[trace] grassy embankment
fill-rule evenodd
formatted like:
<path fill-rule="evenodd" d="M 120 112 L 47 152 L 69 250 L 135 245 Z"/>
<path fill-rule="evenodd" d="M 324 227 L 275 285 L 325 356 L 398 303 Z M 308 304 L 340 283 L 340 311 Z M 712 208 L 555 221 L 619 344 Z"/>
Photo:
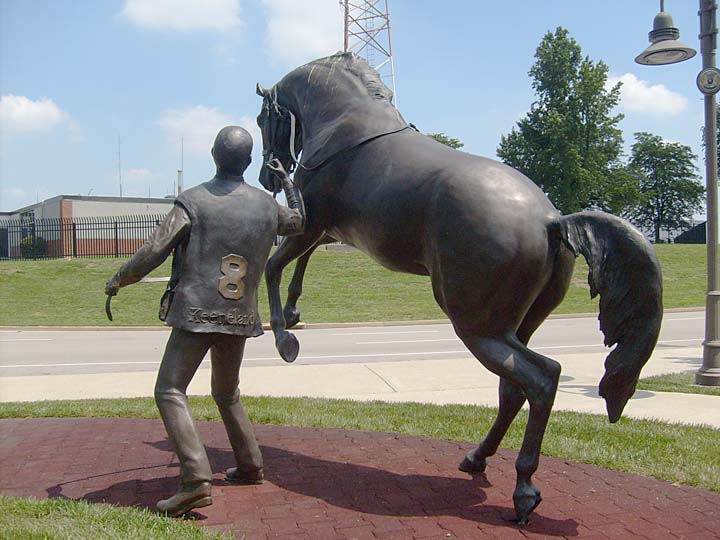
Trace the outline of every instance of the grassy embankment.
<path fill-rule="evenodd" d="M 45 325 L 90 326 L 159 325 L 156 309 L 165 284 L 139 284 L 123 289 L 113 301 L 114 323 L 107 322 L 104 312 L 104 283 L 122 263 L 123 259 L 78 259 L 39 261 L 0 261 L 0 297 L 4 306 L 0 313 L 0 325 Z M 363 322 L 367 321 L 441 319 L 444 315 L 434 301 L 428 278 L 389 272 L 358 252 L 319 251 L 314 254 L 309 266 L 300 305 L 304 321 L 312 323 L 325 322 Z M 705 247 L 701 245 L 658 245 L 657 250 L 664 272 L 666 308 L 703 306 L 705 285 Z M 555 313 L 585 313 L 597 311 L 597 301 L 590 300 L 586 265 L 580 257 L 568 295 Z M 264 321 L 269 320 L 264 283 L 260 292 L 260 310 Z M 169 264 L 165 263 L 151 275 L 156 276 L 169 276 Z M 285 273 L 285 284 L 289 281 L 293 265 Z"/>
<path fill-rule="evenodd" d="M 658 392 L 677 392 L 720 396 L 720 387 L 699 386 L 695 384 L 695 371 L 690 372 L 666 374 L 649 377 L 640 380 L 638 386 L 638 390 L 648 390 Z"/>

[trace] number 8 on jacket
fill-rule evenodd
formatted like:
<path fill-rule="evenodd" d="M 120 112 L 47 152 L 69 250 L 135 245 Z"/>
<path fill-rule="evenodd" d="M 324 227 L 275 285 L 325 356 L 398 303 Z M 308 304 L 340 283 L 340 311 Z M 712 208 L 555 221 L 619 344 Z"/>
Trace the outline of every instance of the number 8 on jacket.
<path fill-rule="evenodd" d="M 244 296 L 245 285 L 243 281 L 247 271 L 248 263 L 244 257 L 234 254 L 229 254 L 222 258 L 221 270 L 222 276 L 219 280 L 218 285 L 218 290 L 225 299 L 238 300 Z"/>

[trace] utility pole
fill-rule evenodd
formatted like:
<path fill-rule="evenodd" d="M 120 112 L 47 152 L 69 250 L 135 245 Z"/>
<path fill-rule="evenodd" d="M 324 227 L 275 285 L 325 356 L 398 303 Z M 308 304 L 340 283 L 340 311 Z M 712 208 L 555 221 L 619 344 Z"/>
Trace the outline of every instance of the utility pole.
<path fill-rule="evenodd" d="M 121 198 L 123 196 L 122 181 L 121 157 L 121 139 L 119 135 L 118 136 L 118 172 L 119 190 L 119 194 Z"/>
<path fill-rule="evenodd" d="M 705 322 L 705 339 L 703 343 L 703 364 L 694 376 L 696 384 L 707 386 L 720 386 L 720 253 L 718 249 L 718 209 L 717 116 L 716 94 L 720 91 L 720 72 L 716 65 L 716 56 L 718 28 L 716 19 L 718 6 L 716 0 L 699 0 L 700 38 L 702 61 L 702 70 L 696 78 L 697 87 L 704 96 L 705 123 L 704 128 L 707 213 L 706 229 L 707 257 L 707 288 Z M 671 15 L 664 10 L 665 2 L 660 0 L 660 10 L 653 22 L 653 29 L 648 35 L 651 45 L 636 58 L 636 62 L 645 65 L 667 65 L 691 59 L 696 55 L 696 51 L 679 41 L 680 32 L 674 25 Z"/>
<path fill-rule="evenodd" d="M 340 4 L 344 9 L 344 52 L 352 52 L 364 58 L 381 76 L 386 85 L 391 88 L 395 96 L 394 102 L 397 106 L 397 96 L 394 65 L 390 27 L 390 18 L 388 8 L 388 0 L 340 0 Z"/>
<path fill-rule="evenodd" d="M 717 158 L 717 108 L 715 95 L 718 91 L 718 80 L 720 73 L 716 68 L 717 28 L 716 16 L 718 4 L 713 0 L 699 0 L 701 54 L 703 70 L 697 78 L 698 87 L 704 95 L 705 128 L 705 151 L 707 202 L 706 241 L 707 245 L 708 289 L 706 304 L 706 335 L 704 344 L 703 364 L 694 377 L 696 384 L 711 386 L 720 386 L 720 262 L 718 256 L 718 194 L 717 175 L 718 171 Z"/>
<path fill-rule="evenodd" d="M 177 188 L 177 196 L 183 191 L 183 186 L 184 164 L 184 137 L 181 137 L 181 166 L 178 171 Z"/>

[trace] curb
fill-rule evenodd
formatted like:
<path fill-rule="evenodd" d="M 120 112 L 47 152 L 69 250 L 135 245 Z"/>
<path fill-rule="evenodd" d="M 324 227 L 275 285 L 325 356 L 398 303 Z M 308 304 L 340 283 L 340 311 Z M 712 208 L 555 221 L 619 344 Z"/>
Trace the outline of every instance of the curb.
<path fill-rule="evenodd" d="M 450 324 L 448 319 L 437 319 L 435 320 L 408 320 L 386 321 L 369 321 L 334 323 L 309 323 L 301 322 L 293 328 L 293 330 L 368 327 L 422 326 L 427 325 Z M 165 326 L 0 326 L 0 331 L 169 331 L 171 327 Z M 596 318 L 598 313 L 577 313 L 575 314 L 551 314 L 548 319 Z M 697 307 L 693 308 L 671 308 L 664 310 L 664 313 L 705 312 L 705 307 Z M 271 331 L 270 324 L 264 324 L 262 328 L 266 331 Z"/>

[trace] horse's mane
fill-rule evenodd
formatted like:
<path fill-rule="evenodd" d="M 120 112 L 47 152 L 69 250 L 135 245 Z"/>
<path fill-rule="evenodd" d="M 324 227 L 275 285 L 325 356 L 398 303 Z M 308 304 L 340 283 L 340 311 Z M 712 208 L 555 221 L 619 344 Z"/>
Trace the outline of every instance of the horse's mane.
<path fill-rule="evenodd" d="M 372 98 L 392 102 L 393 96 L 393 92 L 384 83 L 379 73 L 369 65 L 367 61 L 351 52 L 338 52 L 333 55 L 309 62 L 302 67 L 303 70 L 307 69 L 312 70 L 313 67 L 322 65 L 325 66 L 336 65 L 341 62 L 348 71 L 357 77 L 363 84 Z"/>

